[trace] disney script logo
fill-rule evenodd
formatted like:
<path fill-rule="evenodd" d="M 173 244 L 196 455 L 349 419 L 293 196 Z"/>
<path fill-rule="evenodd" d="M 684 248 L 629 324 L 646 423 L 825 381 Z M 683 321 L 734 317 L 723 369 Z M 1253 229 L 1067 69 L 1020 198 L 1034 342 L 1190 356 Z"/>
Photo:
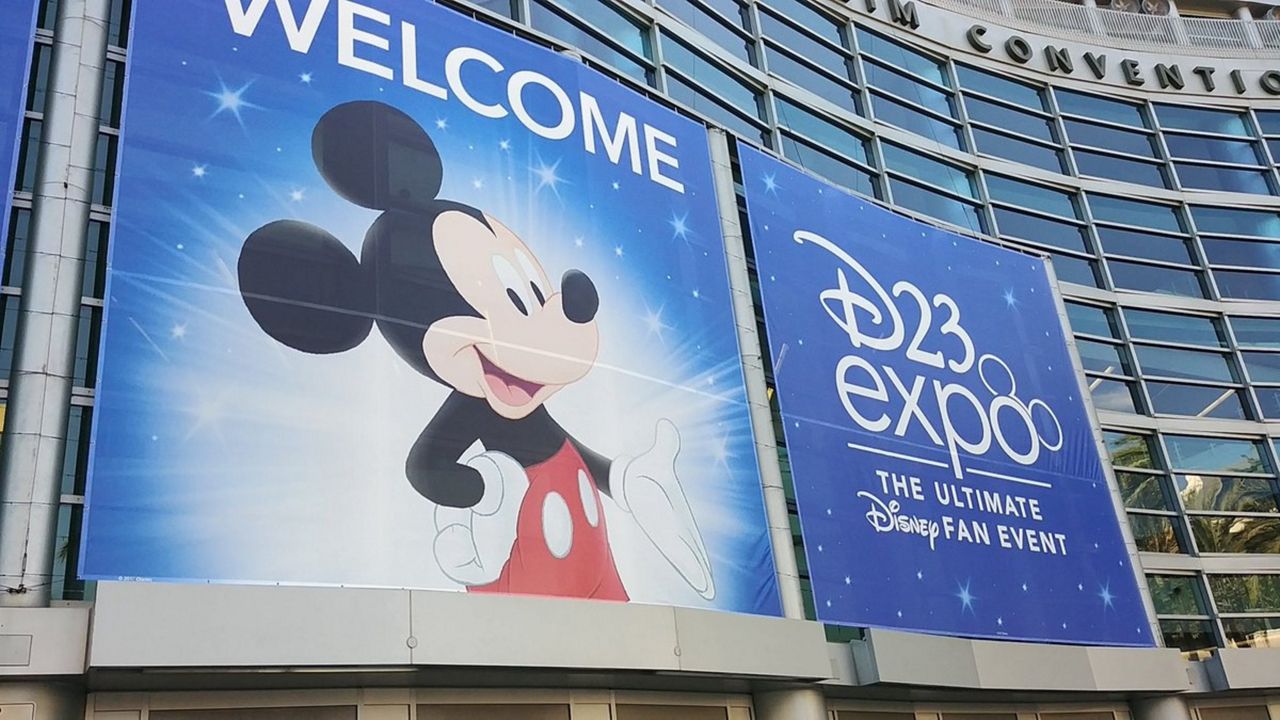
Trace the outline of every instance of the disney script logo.
<path fill-rule="evenodd" d="M 929 541 L 931 551 L 936 548 L 936 540 L 942 532 L 938 522 L 926 517 L 900 514 L 901 504 L 896 500 L 892 500 L 887 503 L 871 492 L 859 491 L 856 496 L 870 501 L 871 505 L 865 516 L 872 528 L 878 533 L 899 532 L 926 537 Z"/>

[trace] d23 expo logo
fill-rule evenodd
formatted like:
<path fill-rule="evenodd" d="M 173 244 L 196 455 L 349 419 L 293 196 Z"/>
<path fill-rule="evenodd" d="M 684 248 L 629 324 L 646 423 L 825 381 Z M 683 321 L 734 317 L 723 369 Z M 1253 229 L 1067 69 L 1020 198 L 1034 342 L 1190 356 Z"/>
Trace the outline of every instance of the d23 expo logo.
<path fill-rule="evenodd" d="M 820 292 L 818 301 L 846 339 L 850 349 L 834 365 L 834 389 L 847 416 L 863 431 L 899 440 L 887 448 L 849 441 L 849 448 L 889 458 L 948 470 L 951 476 L 934 480 L 932 495 L 942 507 L 1038 523 L 1045 521 L 1039 499 L 1031 494 L 1004 491 L 1009 488 L 1052 488 L 1049 482 L 973 467 L 972 459 L 1029 466 L 1062 449 L 1065 437 L 1056 413 L 1044 399 L 1021 397 L 1013 370 L 1001 355 L 980 352 L 965 324 L 960 305 L 947 293 L 928 294 L 908 280 L 898 280 L 888 289 L 857 260 L 822 235 L 799 229 L 792 237 L 797 243 L 818 246 L 836 259 L 835 286 Z M 927 538 L 932 549 L 940 539 L 991 545 L 994 528 L 995 543 L 1010 549 L 1066 555 L 1065 534 L 998 523 L 993 529 L 985 521 L 947 515 L 935 518 L 904 515 L 899 499 L 926 502 L 926 493 L 919 477 L 893 469 L 875 469 L 882 495 L 862 490 L 857 495 L 872 504 L 866 518 L 877 532 L 903 532 Z M 919 456 L 915 449 L 930 444 L 946 451 L 948 461 Z M 979 487 L 960 481 L 970 474 L 990 479 Z"/>

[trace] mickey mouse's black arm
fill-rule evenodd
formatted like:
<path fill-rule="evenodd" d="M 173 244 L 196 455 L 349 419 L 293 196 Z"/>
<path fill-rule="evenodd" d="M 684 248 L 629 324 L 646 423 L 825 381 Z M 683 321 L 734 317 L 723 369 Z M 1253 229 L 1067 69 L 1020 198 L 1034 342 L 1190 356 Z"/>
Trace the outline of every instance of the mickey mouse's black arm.
<path fill-rule="evenodd" d="M 477 439 L 476 428 L 480 427 L 486 418 L 474 418 L 476 407 L 472 399 L 458 393 L 452 393 L 413 445 L 406 461 L 406 475 L 414 489 L 429 500 L 440 505 L 465 508 L 478 504 L 484 494 L 484 484 L 479 471 L 460 463 L 461 456 Z"/>

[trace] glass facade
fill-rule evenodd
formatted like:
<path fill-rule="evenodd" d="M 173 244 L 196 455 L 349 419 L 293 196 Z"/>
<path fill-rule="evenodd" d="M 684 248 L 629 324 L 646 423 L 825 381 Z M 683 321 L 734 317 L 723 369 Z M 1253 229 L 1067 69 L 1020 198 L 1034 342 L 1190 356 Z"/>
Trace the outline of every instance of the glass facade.
<path fill-rule="evenodd" d="M 1276 170 L 1280 157 L 1280 107 L 1211 108 L 1063 89 L 912 46 L 875 23 L 800 0 L 651 0 L 650 5 L 599 0 L 480 0 L 450 5 L 544 44 L 578 49 L 590 65 L 685 112 L 858 193 L 924 220 L 1050 256 L 1063 287 L 1071 330 L 1100 420 L 1166 644 L 1188 651 L 1255 644 L 1280 627 L 1280 456 L 1280 208 Z M 112 0 L 82 293 L 57 540 L 55 597 L 74 601 L 91 597 L 94 590 L 74 577 L 83 495 L 128 40 L 129 0 Z M 0 293 L 0 403 L 6 400 L 19 306 L 28 267 L 27 244 L 58 2 L 44 0 L 37 36 Z M 1255 573 L 1240 572 L 1240 557 L 1266 556 Z M 793 521 L 797 558 L 804 575 L 803 539 Z"/>

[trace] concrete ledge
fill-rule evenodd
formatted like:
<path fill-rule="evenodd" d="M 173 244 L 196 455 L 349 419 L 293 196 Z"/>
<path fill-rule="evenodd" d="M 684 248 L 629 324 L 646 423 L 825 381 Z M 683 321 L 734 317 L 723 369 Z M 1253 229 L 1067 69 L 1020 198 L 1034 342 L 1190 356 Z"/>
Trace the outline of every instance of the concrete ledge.
<path fill-rule="evenodd" d="M 1216 691 L 1238 690 L 1275 689 L 1280 682 L 1280 649 L 1272 648 L 1220 648 L 1208 659 L 1201 662 L 1207 672 L 1212 689 Z"/>
<path fill-rule="evenodd" d="M 583 669 L 703 674 L 810 680 L 831 678 L 832 670 L 822 627 L 818 623 L 673 607 L 546 598 L 403 590 L 115 583 L 102 582 L 98 587 L 89 663 L 95 669 L 128 668 L 391 667 L 483 667 Z"/>
<path fill-rule="evenodd" d="M 0 677 L 47 675 L 82 675 L 85 668 L 90 612 L 88 606 L 70 606 L 45 608 L 0 608 Z"/>
<path fill-rule="evenodd" d="M 861 685 L 890 684 L 972 689 L 1045 691 L 1180 692 L 1191 689 L 1186 663 L 1176 649 L 1118 648 L 974 640 L 870 629 L 865 640 L 851 643 L 857 681 Z"/>

